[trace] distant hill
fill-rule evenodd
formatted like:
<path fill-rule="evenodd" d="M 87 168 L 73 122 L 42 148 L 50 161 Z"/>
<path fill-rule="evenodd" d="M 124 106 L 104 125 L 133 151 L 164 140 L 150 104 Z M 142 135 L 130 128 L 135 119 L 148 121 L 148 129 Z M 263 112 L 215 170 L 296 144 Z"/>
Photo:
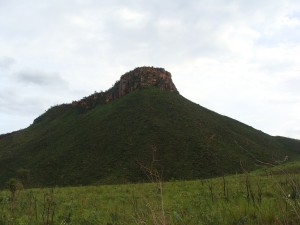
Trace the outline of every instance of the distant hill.
<path fill-rule="evenodd" d="M 180 95 L 172 81 L 170 73 L 161 68 L 141 67 L 123 75 L 120 80 L 112 88 L 105 92 L 97 93 L 78 101 L 53 107 L 36 119 L 32 125 L 25 129 L 13 133 L 0 136 L 0 187 L 8 179 L 15 176 L 16 171 L 20 168 L 30 169 L 32 177 L 31 181 L 34 186 L 105 184 L 147 181 L 147 177 L 141 168 L 139 164 L 150 167 L 155 159 L 154 165 L 162 172 L 165 180 L 176 179 L 184 180 L 211 177 L 219 175 L 242 172 L 241 166 L 248 170 L 257 169 L 262 162 L 272 162 L 289 157 L 289 160 L 296 159 L 300 152 L 300 141 L 282 137 L 273 137 L 240 122 L 209 110 L 186 99 Z"/>

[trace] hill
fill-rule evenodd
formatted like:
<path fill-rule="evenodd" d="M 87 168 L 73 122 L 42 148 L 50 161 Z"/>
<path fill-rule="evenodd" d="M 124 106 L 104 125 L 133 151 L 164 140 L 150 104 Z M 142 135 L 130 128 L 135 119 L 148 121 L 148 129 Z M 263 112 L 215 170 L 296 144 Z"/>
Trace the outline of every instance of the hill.
<path fill-rule="evenodd" d="M 228 117 L 220 115 L 186 99 L 179 94 L 169 75 L 165 76 L 160 74 L 170 74 L 162 69 L 143 67 L 132 71 L 122 76 L 120 80 L 107 92 L 96 93 L 79 101 L 53 107 L 35 120 L 33 124 L 24 130 L 0 136 L 0 185 L 13 176 L 19 168 L 25 168 L 31 171 L 33 185 L 49 186 L 58 185 L 83 185 L 99 183 L 104 184 L 147 181 L 147 177 L 139 164 L 150 167 L 154 164 L 163 174 L 164 179 L 195 179 L 239 172 L 242 170 L 241 165 L 247 170 L 256 169 L 258 164 L 280 160 L 288 156 L 290 160 L 298 157 L 300 149 L 300 141 L 281 137 L 273 137 Z"/>

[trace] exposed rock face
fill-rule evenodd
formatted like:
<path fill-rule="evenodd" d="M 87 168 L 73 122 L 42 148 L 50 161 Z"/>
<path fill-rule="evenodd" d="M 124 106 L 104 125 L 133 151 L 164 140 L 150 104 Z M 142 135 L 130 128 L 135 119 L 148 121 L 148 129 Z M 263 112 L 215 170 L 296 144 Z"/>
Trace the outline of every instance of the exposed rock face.
<path fill-rule="evenodd" d="M 94 107 L 98 104 L 104 104 L 123 96 L 137 89 L 144 88 L 152 86 L 158 88 L 163 91 L 166 90 L 176 92 L 178 92 L 171 78 L 171 74 L 163 68 L 145 67 L 139 67 L 135 69 L 122 75 L 119 81 L 117 81 L 113 87 L 108 90 L 104 92 L 97 93 L 97 92 L 92 95 L 85 98 L 79 101 L 75 101 L 72 103 L 72 107 L 77 108 L 83 109 L 84 111 L 90 109 Z"/>
<path fill-rule="evenodd" d="M 120 97 L 135 90 L 139 88 L 142 88 L 150 86 L 154 86 L 162 90 L 166 90 L 175 91 L 177 92 L 177 90 L 171 79 L 171 74 L 163 69 L 164 68 L 143 67 L 139 67 L 127 73 L 122 76 L 119 82 L 119 87 L 118 96 Z"/>

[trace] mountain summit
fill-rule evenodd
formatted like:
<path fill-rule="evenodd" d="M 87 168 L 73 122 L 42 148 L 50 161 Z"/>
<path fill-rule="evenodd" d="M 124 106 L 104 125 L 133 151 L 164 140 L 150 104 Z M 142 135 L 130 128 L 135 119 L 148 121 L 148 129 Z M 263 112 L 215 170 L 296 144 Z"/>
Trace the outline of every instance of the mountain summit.
<path fill-rule="evenodd" d="M 74 101 L 71 105 L 75 108 L 80 108 L 86 110 L 93 108 L 98 104 L 105 104 L 111 101 L 121 97 L 134 91 L 138 89 L 151 87 L 155 87 L 161 90 L 166 90 L 178 93 L 178 92 L 173 82 L 171 77 L 171 73 L 162 68 L 146 67 L 138 67 L 133 70 L 122 75 L 119 81 L 116 82 L 113 87 L 106 91 L 105 92 L 95 93 L 79 101 Z"/>
<path fill-rule="evenodd" d="M 32 125 L 25 129 L 9 134 L 0 136 L 0 187 L 10 178 L 16 176 L 16 171 L 21 168 L 30 170 L 32 186 L 76 185 L 105 184 L 149 181 L 140 166 L 154 167 L 163 173 L 164 180 L 177 179 L 198 179 L 239 172 L 243 169 L 256 169 L 261 162 L 273 162 L 284 158 L 295 159 L 299 156 L 300 148 L 300 141 L 281 137 L 274 137 L 257 130 L 245 124 L 207 109 L 186 99 L 180 95 L 172 81 L 170 73 L 161 68 L 145 67 L 139 67 L 125 74 L 107 91 L 93 94 L 81 100 L 68 104 L 64 104 L 53 107 L 36 119 Z"/>
<path fill-rule="evenodd" d="M 137 89 L 151 86 L 156 87 L 161 90 L 167 90 L 177 92 L 177 90 L 171 78 L 171 74 L 169 72 L 162 68 L 146 67 L 139 67 L 127 73 L 122 76 L 121 77 L 120 81 L 118 81 L 112 89 L 116 89 L 118 90 L 117 95 L 120 96 L 120 97 Z"/>

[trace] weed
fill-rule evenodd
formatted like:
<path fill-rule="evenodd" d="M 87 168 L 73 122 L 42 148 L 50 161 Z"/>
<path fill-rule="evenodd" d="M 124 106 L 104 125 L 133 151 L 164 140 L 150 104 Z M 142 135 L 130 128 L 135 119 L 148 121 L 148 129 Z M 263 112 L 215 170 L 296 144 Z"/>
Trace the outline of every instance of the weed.
<path fill-rule="evenodd" d="M 43 202 L 43 208 L 42 217 L 43 225 L 53 225 L 54 223 L 54 217 L 56 208 L 56 204 L 54 196 L 54 189 L 50 189 L 50 191 L 46 193 L 44 193 Z"/>

